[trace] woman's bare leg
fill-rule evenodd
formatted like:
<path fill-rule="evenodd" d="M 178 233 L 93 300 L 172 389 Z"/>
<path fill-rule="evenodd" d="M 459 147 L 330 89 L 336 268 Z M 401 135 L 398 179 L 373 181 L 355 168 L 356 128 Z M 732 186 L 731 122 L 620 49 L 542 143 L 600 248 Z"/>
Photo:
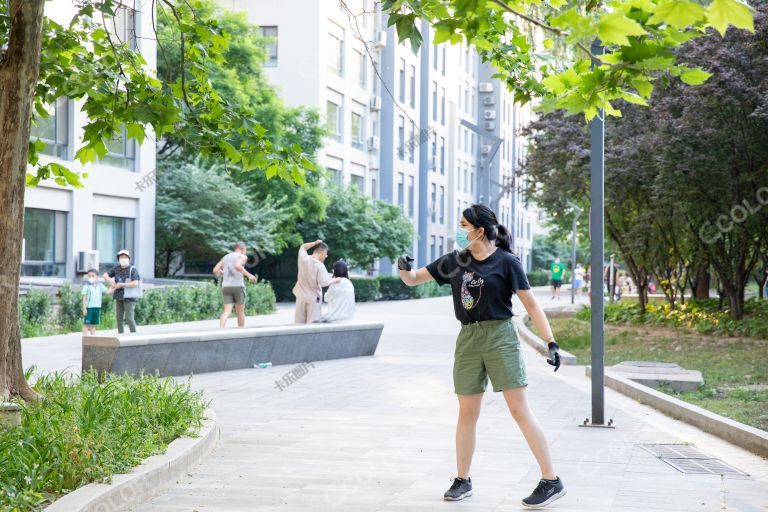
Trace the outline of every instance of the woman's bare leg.
<path fill-rule="evenodd" d="M 537 461 L 541 471 L 542 478 L 552 480 L 556 478 L 546 439 L 543 430 L 535 417 L 529 407 L 526 396 L 526 386 L 522 387 L 502 390 L 506 401 L 511 414 L 517 423 L 533 454 Z"/>
<path fill-rule="evenodd" d="M 476 426 L 479 416 L 483 394 L 460 395 L 457 395 L 459 402 L 459 414 L 457 423 L 456 436 L 457 477 L 467 479 L 475 447 L 476 439 Z"/>

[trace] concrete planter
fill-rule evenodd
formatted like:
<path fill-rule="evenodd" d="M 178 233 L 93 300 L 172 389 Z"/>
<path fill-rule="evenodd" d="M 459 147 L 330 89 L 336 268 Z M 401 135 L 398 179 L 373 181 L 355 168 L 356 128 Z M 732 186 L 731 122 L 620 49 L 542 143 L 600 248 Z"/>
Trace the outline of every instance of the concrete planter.
<path fill-rule="evenodd" d="M 18 404 L 7 402 L 2 402 L 0 405 L 0 428 L 6 428 L 21 425 L 21 408 Z"/>

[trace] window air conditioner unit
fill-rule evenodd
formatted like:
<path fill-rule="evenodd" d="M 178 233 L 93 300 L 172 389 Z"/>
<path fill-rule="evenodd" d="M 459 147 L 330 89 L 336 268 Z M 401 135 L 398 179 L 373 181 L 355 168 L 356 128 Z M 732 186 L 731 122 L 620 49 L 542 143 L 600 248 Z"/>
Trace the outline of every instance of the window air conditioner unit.
<path fill-rule="evenodd" d="M 99 262 L 98 251 L 93 250 L 91 251 L 82 251 L 78 252 L 77 263 L 77 273 L 85 273 L 89 270 L 94 268 L 98 270 Z"/>
<path fill-rule="evenodd" d="M 493 105 L 494 103 L 494 98 L 490 96 L 483 98 L 483 104 L 486 105 Z"/>
<path fill-rule="evenodd" d="M 382 100 L 381 96 L 372 96 L 370 100 L 370 110 L 373 111 L 379 111 L 381 108 L 382 104 Z"/>
<path fill-rule="evenodd" d="M 493 84 L 490 82 L 481 82 L 479 85 L 479 91 L 482 92 L 493 92 L 494 88 L 493 89 Z"/>
<path fill-rule="evenodd" d="M 485 155 L 486 155 L 490 153 L 492 148 L 492 145 L 483 145 L 481 148 L 481 153 Z"/>
<path fill-rule="evenodd" d="M 377 34 L 372 46 L 375 48 L 378 48 L 385 47 L 387 43 L 387 32 L 385 31 L 379 31 Z"/>
<path fill-rule="evenodd" d="M 496 112 L 493 110 L 485 110 L 484 113 L 484 119 L 487 120 L 491 120 L 496 118 Z"/>
<path fill-rule="evenodd" d="M 485 121 L 484 124 L 484 129 L 490 131 L 496 130 L 495 129 L 495 123 L 491 121 Z"/>
<path fill-rule="evenodd" d="M 368 146 L 369 150 L 378 150 L 380 146 L 380 140 L 378 136 L 370 136 L 368 140 Z"/>

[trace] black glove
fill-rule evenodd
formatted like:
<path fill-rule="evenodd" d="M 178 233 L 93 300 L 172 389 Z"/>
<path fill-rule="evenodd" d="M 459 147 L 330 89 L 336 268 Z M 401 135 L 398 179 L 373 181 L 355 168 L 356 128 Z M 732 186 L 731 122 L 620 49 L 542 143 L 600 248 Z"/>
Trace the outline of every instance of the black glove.
<path fill-rule="evenodd" d="M 548 343 L 549 360 L 547 358 L 547 362 L 551 365 L 555 366 L 555 373 L 559 368 L 561 363 L 560 358 L 559 349 L 559 345 L 554 341 Z"/>
<path fill-rule="evenodd" d="M 407 255 L 403 255 L 398 259 L 397 264 L 399 270 L 411 271 L 412 269 L 410 262 L 414 261 L 414 258 Z"/>

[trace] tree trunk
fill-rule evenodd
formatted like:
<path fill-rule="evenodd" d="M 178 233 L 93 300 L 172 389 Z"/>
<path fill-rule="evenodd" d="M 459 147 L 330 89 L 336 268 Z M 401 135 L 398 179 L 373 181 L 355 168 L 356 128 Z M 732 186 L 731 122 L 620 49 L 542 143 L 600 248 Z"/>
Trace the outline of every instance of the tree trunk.
<path fill-rule="evenodd" d="M 0 56 L 0 159 L 0 202 L 3 206 L 3 213 L 0 217 L 0 400 L 18 396 L 26 400 L 34 399 L 36 395 L 24 379 L 21 354 L 18 308 L 18 294 L 24 214 L 25 177 L 27 169 L 28 146 L 34 95 L 39 73 L 44 5 L 44 0 L 10 0 L 10 26 L 8 47 L 4 55 Z"/>
<path fill-rule="evenodd" d="M 709 299 L 710 279 L 710 275 L 707 267 L 704 268 L 699 268 L 695 280 L 695 286 L 694 295 L 696 299 Z"/>

